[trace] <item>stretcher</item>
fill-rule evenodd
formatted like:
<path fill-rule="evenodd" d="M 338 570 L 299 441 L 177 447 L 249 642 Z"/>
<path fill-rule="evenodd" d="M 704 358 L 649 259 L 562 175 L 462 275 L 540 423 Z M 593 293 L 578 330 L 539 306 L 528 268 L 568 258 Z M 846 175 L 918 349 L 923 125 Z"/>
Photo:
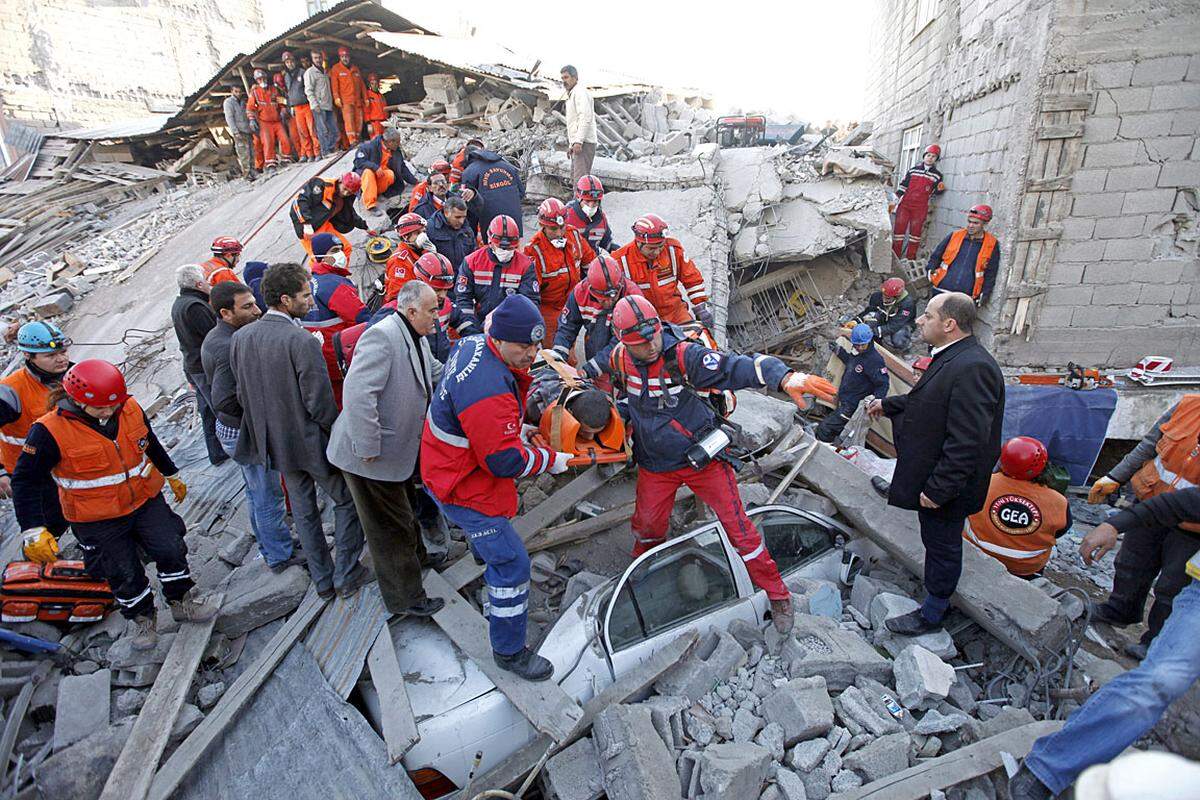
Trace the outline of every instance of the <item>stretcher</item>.
<path fill-rule="evenodd" d="M 557 353 L 544 348 L 539 355 L 559 376 L 562 381 L 562 389 L 557 400 L 551 403 L 542 414 L 538 431 L 531 436 L 533 443 L 562 452 L 575 453 L 574 457 L 567 462 L 572 467 L 611 463 L 622 463 L 630 459 L 631 451 L 624 423 L 615 408 L 611 409 L 609 424 L 591 440 L 577 440 L 579 424 L 566 409 L 566 403 L 572 393 L 590 388 L 579 375 L 576 369 L 561 360 Z"/>
<path fill-rule="evenodd" d="M 40 564 L 29 561 L 15 561 L 8 564 L 0 581 L 0 621 L 9 623 L 34 621 L 51 622 L 93 622 L 103 619 L 115 606 L 115 599 L 107 582 L 88 575 L 83 561 L 57 560 L 47 564 Z"/>

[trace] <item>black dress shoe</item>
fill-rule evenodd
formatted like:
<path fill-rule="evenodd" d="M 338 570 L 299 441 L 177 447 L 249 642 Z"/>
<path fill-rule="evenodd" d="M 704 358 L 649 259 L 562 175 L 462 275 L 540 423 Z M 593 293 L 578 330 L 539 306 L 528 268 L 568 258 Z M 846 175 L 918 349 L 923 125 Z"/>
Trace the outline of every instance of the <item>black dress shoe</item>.
<path fill-rule="evenodd" d="M 303 555 L 299 554 L 294 554 L 283 561 L 270 565 L 269 568 L 274 574 L 280 574 L 290 567 L 297 565 L 306 565 L 307 561 Z"/>
<path fill-rule="evenodd" d="M 420 562 L 421 569 L 431 569 L 438 570 L 447 564 L 447 553 L 443 552 L 432 554 L 428 554 L 426 558 Z"/>
<path fill-rule="evenodd" d="M 437 598 L 425 597 L 402 611 L 391 615 L 389 619 L 389 622 L 411 617 L 418 617 L 425 618 L 432 617 L 445 606 L 445 600 L 441 598 Z"/>
<path fill-rule="evenodd" d="M 890 483 L 880 476 L 876 475 L 871 477 L 870 481 L 873 488 L 877 493 L 886 498 L 888 495 L 890 488 Z"/>
<path fill-rule="evenodd" d="M 1107 603 L 1098 603 L 1094 601 L 1089 601 L 1089 608 L 1091 615 L 1091 622 L 1099 622 L 1107 624 L 1113 627 L 1125 627 L 1141 621 L 1140 619 L 1128 619 L 1117 616 L 1108 605 Z"/>
<path fill-rule="evenodd" d="M 534 653 L 527 646 L 517 653 L 508 656 L 493 652 L 494 662 L 501 668 L 531 682 L 539 682 L 549 679 L 553 673 L 553 665 L 546 659 Z"/>
<path fill-rule="evenodd" d="M 1012 800 L 1051 800 L 1055 794 L 1039 780 L 1026 766 L 1022 765 L 1018 771 L 1008 782 L 1008 791 Z"/>
<path fill-rule="evenodd" d="M 918 609 L 901 616 L 889 619 L 885 623 L 886 628 L 891 632 L 899 635 L 914 636 L 940 629 L 942 626 L 940 622 L 929 622 L 924 616 L 920 609 Z"/>

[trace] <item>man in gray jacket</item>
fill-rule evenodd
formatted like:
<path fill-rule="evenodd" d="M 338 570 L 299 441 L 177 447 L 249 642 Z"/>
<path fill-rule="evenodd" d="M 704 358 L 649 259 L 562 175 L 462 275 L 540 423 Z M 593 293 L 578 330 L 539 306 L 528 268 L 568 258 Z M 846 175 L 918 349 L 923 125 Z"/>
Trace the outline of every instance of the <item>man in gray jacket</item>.
<path fill-rule="evenodd" d="M 320 150 L 319 139 L 315 126 L 315 119 L 306 92 L 304 77 L 305 70 L 299 66 L 292 51 L 284 51 L 282 55 L 284 68 L 283 72 L 286 90 L 288 110 L 293 122 L 293 134 L 300 161 L 314 161 L 319 154 Z"/>
<path fill-rule="evenodd" d="M 366 330 L 357 343 L 343 390 L 343 411 L 334 424 L 327 452 L 329 461 L 343 471 L 355 502 L 372 556 L 385 606 L 393 616 L 431 616 L 444 606 L 443 599 L 427 597 L 422 585 L 421 567 L 438 565 L 427 555 L 413 508 L 416 492 L 424 491 L 414 483 L 422 430 L 433 387 L 441 376 L 442 364 L 433 357 L 426 336 L 434 330 L 440 303 L 433 289 L 421 280 L 406 282 L 396 297 L 396 311 Z"/>
<path fill-rule="evenodd" d="M 243 176 L 252 181 L 258 175 L 253 165 L 252 139 L 254 132 L 246 110 L 244 91 L 242 86 L 236 84 L 230 87 L 230 96 L 223 102 L 223 110 L 226 123 L 234 143 L 235 151 Z"/>
<path fill-rule="evenodd" d="M 325 455 L 330 431 L 338 412 L 320 342 L 301 327 L 299 321 L 312 309 L 313 301 L 309 271 L 297 264 L 280 263 L 267 268 L 260 289 L 268 310 L 258 322 L 238 330 L 232 337 L 229 358 L 243 412 L 241 429 L 234 458 L 240 463 L 257 463 L 282 472 L 291 502 L 294 520 L 313 581 L 321 597 L 350 596 L 371 577 L 358 561 L 363 545 L 363 532 L 349 491 L 340 472 L 328 462 Z M 318 484 L 334 502 L 336 559 L 332 561 L 321 524 L 316 494 Z"/>
<path fill-rule="evenodd" d="M 304 90 L 314 118 L 322 156 L 328 155 L 335 149 L 339 133 L 336 113 L 334 107 L 330 80 L 325 70 L 325 56 L 323 52 L 314 49 L 311 54 L 313 64 L 304 73 Z"/>

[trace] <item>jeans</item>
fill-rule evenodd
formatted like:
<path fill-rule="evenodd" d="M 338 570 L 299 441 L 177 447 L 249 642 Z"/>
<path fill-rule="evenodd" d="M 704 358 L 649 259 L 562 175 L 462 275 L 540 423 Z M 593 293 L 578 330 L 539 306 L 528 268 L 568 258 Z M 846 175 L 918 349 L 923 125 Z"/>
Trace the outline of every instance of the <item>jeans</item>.
<path fill-rule="evenodd" d="M 1024 765 L 1052 792 L 1061 793 L 1089 766 L 1110 761 L 1154 726 L 1171 703 L 1186 692 L 1200 677 L 1200 607 L 1200 581 L 1192 581 L 1175 599 L 1172 612 L 1159 634 L 1152 642 L 1146 657 L 1138 667 L 1113 679 L 1092 696 L 1070 718 L 1059 732 L 1036 740 Z"/>
<path fill-rule="evenodd" d="M 922 615 L 930 622 L 940 622 L 945 615 L 961 574 L 962 566 L 962 533 L 966 517 L 956 516 L 950 517 L 936 516 L 923 509 L 918 511 L 921 539 L 926 551 L 924 566 L 924 583 L 927 594 L 922 606 Z"/>
<path fill-rule="evenodd" d="M 357 515 L 353 499 L 342 473 L 325 463 L 320 471 L 288 471 L 283 473 L 289 493 L 297 533 L 303 546 L 310 576 L 319 592 L 344 587 L 359 566 L 359 560 L 364 544 L 364 533 Z M 316 495 L 317 486 L 321 487 L 334 503 L 335 532 L 334 537 L 336 552 L 332 559 L 325 537 Z"/>
<path fill-rule="evenodd" d="M 291 534 L 285 522 L 286 507 L 279 472 L 268 469 L 260 464 L 239 464 L 250 502 L 250 524 L 261 554 L 269 567 L 278 564 L 292 557 L 294 550 Z M 217 421 L 216 433 L 225 452 L 232 458 L 238 439 L 238 430 L 226 426 Z"/>
<path fill-rule="evenodd" d="M 197 409 L 201 417 L 202 428 L 209 460 L 212 464 L 216 465 L 224 462 L 228 457 L 215 432 L 216 416 L 211 403 L 211 389 L 207 376 L 203 373 L 193 374 L 188 372 L 187 377 L 196 390 Z"/>
<path fill-rule="evenodd" d="M 336 111 L 332 110 L 327 111 L 313 108 L 313 115 L 321 150 L 321 155 L 326 155 L 332 152 L 336 147 L 339 134 Z"/>

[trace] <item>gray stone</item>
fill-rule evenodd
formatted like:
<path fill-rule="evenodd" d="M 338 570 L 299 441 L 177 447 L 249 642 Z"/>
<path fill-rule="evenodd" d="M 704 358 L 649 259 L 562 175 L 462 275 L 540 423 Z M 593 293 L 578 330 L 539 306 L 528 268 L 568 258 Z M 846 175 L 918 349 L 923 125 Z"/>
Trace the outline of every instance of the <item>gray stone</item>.
<path fill-rule="evenodd" d="M 847 755 L 844 761 L 844 766 L 857 772 L 868 782 L 898 773 L 909 767 L 909 756 L 910 738 L 907 733 L 894 733 L 877 739 L 859 750 Z"/>
<path fill-rule="evenodd" d="M 828 742 L 831 750 L 840 756 L 845 753 L 852 738 L 851 734 L 847 729 L 840 726 L 836 726 L 825 736 Z"/>
<path fill-rule="evenodd" d="M 236 569 L 231 574 L 222 608 L 216 623 L 216 631 L 225 635 L 231 639 L 292 612 L 300 603 L 311 582 L 303 566 L 293 566 L 276 575 L 263 560 L 257 559 Z"/>
<path fill-rule="evenodd" d="M 583 594 L 608 580 L 606 576 L 584 570 L 574 574 L 567 581 L 560 607 L 566 610 Z"/>
<path fill-rule="evenodd" d="M 955 680 L 955 670 L 931 652 L 917 645 L 910 645 L 895 659 L 894 666 L 897 691 L 900 703 L 912 710 L 928 708 L 936 705 L 946 697 Z"/>
<path fill-rule="evenodd" d="M 751 743 L 725 743 L 711 746 L 704 751 L 700 760 L 700 786 L 705 800 L 743 800 L 759 795 L 771 761 L 770 754 L 766 749 Z M 662 795 L 663 800 L 669 796 Z"/>
<path fill-rule="evenodd" d="M 675 767 L 675 760 L 654 727 L 650 709 L 634 705 L 619 704 L 608 707 L 596 717 L 593 728 L 596 751 L 601 761 L 605 789 L 610 800 L 654 800 L 680 797 L 682 792 L 679 775 Z"/>
<path fill-rule="evenodd" d="M 831 788 L 834 793 L 846 792 L 864 785 L 862 779 L 854 772 L 850 770 L 843 770 L 834 776 L 831 782 Z"/>
<path fill-rule="evenodd" d="M 36 772 L 35 785 L 40 792 L 40 797 L 67 800 L 94 800 L 98 798 L 132 730 L 132 719 L 127 723 L 107 727 L 52 755 L 43 762 Z"/>
<path fill-rule="evenodd" d="M 890 733 L 902 731 L 904 727 L 889 714 L 885 717 L 881 716 L 871 705 L 864 693 L 856 686 L 849 686 L 841 693 L 835 702 L 840 717 L 844 720 L 852 720 L 863 729 L 875 736 L 880 736 Z"/>
<path fill-rule="evenodd" d="M 240 567 L 253 546 L 255 541 L 251 533 L 243 530 L 230 530 L 224 543 L 218 550 L 218 558 L 233 567 Z"/>
<path fill-rule="evenodd" d="M 833 726 L 833 709 L 824 678 L 820 676 L 805 678 L 794 678 L 783 685 L 766 699 L 764 713 L 768 722 L 777 722 L 783 728 L 786 744 L 790 746 L 802 740 L 823 734 Z"/>
<path fill-rule="evenodd" d="M 687 735 L 691 740 L 701 747 L 705 747 L 710 744 L 716 734 L 717 722 L 715 718 L 705 713 L 700 712 L 693 708 L 684 715 L 684 724 Z"/>
<path fill-rule="evenodd" d="M 865 675 L 879 681 L 891 680 L 892 663 L 882 656 L 858 634 L 841 628 L 838 623 L 825 617 L 797 614 L 791 636 L 783 644 L 781 658 L 787 664 L 791 678 L 822 675 L 832 690 L 839 691 L 854 683 L 856 676 Z"/>
<path fill-rule="evenodd" d="M 782 761 L 786 752 L 783 727 L 775 722 L 771 722 L 764 726 L 755 738 L 754 742 L 770 751 L 773 761 Z"/>
<path fill-rule="evenodd" d="M 73 670 L 76 675 L 85 675 L 93 673 L 99 669 L 99 664 L 93 661 L 87 660 L 82 660 L 74 662 Z"/>
<path fill-rule="evenodd" d="M 176 633 L 160 633 L 156 644 L 153 648 L 145 650 L 137 650 L 132 647 L 132 635 L 128 634 L 121 637 L 109 648 L 106 657 L 111 668 L 115 670 L 121 670 L 130 669 L 137 666 L 154 664 L 159 666 L 165 661 L 175 637 Z"/>
<path fill-rule="evenodd" d="M 847 752 L 852 752 L 867 744 L 875 738 L 872 734 L 864 732 L 860 734 L 853 736 L 848 743 Z"/>
<path fill-rule="evenodd" d="M 87 675 L 75 676 L 65 676 L 59 684 L 53 738 L 53 750 L 58 751 L 108 727 L 110 723 L 110 696 L 111 670 L 100 670 Z"/>
<path fill-rule="evenodd" d="M 919 609 L 921 605 L 909 597 L 888 592 L 880 592 L 871 600 L 868 612 L 873 629 L 880 631 L 884 630 L 886 621 Z"/>
<path fill-rule="evenodd" d="M 151 686 L 156 679 L 161 669 L 161 664 L 146 664 L 116 671 L 112 678 L 112 685 L 119 687 L 133 687 L 137 688 Z"/>
<path fill-rule="evenodd" d="M 676 696 L 665 696 L 655 695 L 642 703 L 651 710 L 653 724 L 669 749 L 673 751 L 684 747 L 684 738 L 682 714 L 692 704 L 686 697 Z"/>
<path fill-rule="evenodd" d="M 805 787 L 807 800 L 825 800 L 830 794 L 831 775 L 821 765 L 815 769 L 800 775 Z"/>
<path fill-rule="evenodd" d="M 855 682 L 855 686 L 861 690 L 865 699 L 870 706 L 880 717 L 896 719 L 904 729 L 910 729 L 916 725 L 912 715 L 896 702 L 897 692 L 892 688 L 865 676 L 859 676 Z M 899 709 L 899 716 L 893 714 L 888 699 L 895 708 Z"/>
<path fill-rule="evenodd" d="M 137 714 L 144 704 L 148 693 L 135 689 L 126 689 L 115 694 L 114 701 L 115 717 L 118 719 L 132 715 Z"/>
<path fill-rule="evenodd" d="M 944 715 L 935 709 L 930 709 L 925 715 L 915 726 L 914 732 L 927 735 L 953 732 L 958 730 L 971 721 L 966 715 L 960 714 Z"/>
<path fill-rule="evenodd" d="M 815 738 L 795 745 L 790 752 L 788 762 L 794 769 L 803 772 L 809 771 L 817 767 L 830 749 L 830 744 L 825 738 Z"/>
<path fill-rule="evenodd" d="M 220 681 L 203 686 L 199 689 L 197 695 L 197 703 L 200 709 L 207 711 L 213 708 L 217 703 L 226 690 L 226 684 Z"/>
<path fill-rule="evenodd" d="M 954 658 L 959 651 L 951 636 L 945 629 L 940 629 L 916 636 L 906 636 L 898 635 L 884 629 L 876 631 L 875 644 L 884 649 L 894 658 L 906 647 L 914 644 L 923 647 L 944 659 Z"/>
<path fill-rule="evenodd" d="M 733 739 L 733 731 L 732 727 L 733 719 L 733 711 L 728 708 L 723 708 L 716 716 L 716 732 L 722 739 L 729 740 Z"/>
<path fill-rule="evenodd" d="M 778 769 L 775 774 L 775 784 L 784 800 L 807 800 L 807 792 L 802 778 L 795 773 L 784 769 Z"/>
<path fill-rule="evenodd" d="M 694 702 L 712 690 L 714 686 L 736 672 L 747 660 L 746 652 L 736 639 L 726 631 L 716 630 L 710 632 L 685 659 L 659 678 L 654 687 L 657 693 L 663 695 L 682 695 Z"/>
<path fill-rule="evenodd" d="M 37 313 L 40 318 L 46 318 L 66 313 L 74 306 L 74 298 L 69 291 L 62 291 L 53 294 L 47 295 L 38 299 L 33 306 L 33 310 Z"/>
<path fill-rule="evenodd" d="M 181 708 L 172 727 L 169 740 L 170 743 L 177 743 L 182 741 L 203 721 L 204 715 L 197 706 L 186 702 Z"/>
<path fill-rule="evenodd" d="M 977 700 L 978 688 L 963 672 L 957 672 L 956 681 L 951 687 L 947 697 L 949 702 L 956 706 L 968 715 L 973 714 L 978 706 Z"/>
<path fill-rule="evenodd" d="M 551 757 L 546 763 L 542 777 L 543 791 L 548 800 L 598 800 L 604 793 L 604 778 L 594 743 L 591 738 L 583 738 Z"/>
<path fill-rule="evenodd" d="M 737 710 L 734 715 L 732 729 L 734 741 L 740 743 L 751 742 L 757 733 L 764 725 L 763 720 L 747 708 L 743 707 Z"/>
<path fill-rule="evenodd" d="M 977 741 L 997 735 L 1011 729 L 1034 722 L 1034 718 L 1028 709 L 1009 706 L 1004 706 L 991 718 L 983 722 L 972 720 L 969 725 L 973 738 Z M 980 708 L 994 708 L 994 705 L 989 704 Z"/>
<path fill-rule="evenodd" d="M 727 630 L 747 652 L 755 644 L 765 647 L 766 642 L 763 630 L 759 627 L 744 619 L 739 618 L 732 621 L 728 626 Z"/>
<path fill-rule="evenodd" d="M 925 743 L 919 749 L 917 755 L 923 758 L 931 758 L 936 756 L 941 749 L 943 743 L 942 739 L 937 736 L 929 736 Z"/>
<path fill-rule="evenodd" d="M 775 784 L 769 784 L 759 797 L 759 800 L 784 800 L 784 795 Z"/>

